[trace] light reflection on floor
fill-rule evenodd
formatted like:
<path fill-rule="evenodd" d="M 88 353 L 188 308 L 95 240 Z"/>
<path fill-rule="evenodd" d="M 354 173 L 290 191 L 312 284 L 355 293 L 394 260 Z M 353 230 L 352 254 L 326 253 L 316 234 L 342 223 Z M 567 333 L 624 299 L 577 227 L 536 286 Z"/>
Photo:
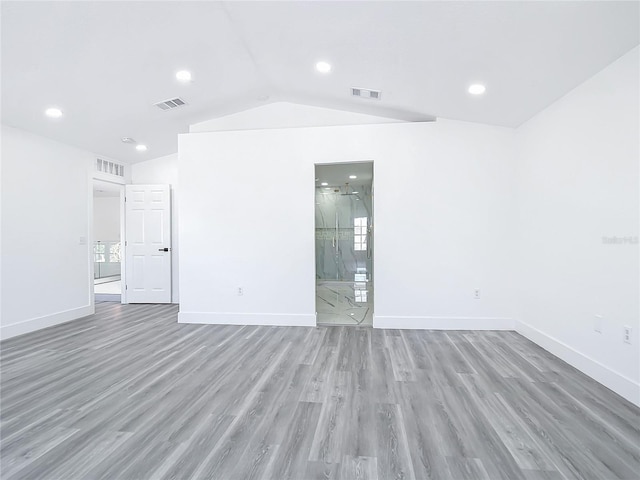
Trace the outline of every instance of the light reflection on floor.
<path fill-rule="evenodd" d="M 122 293 L 121 284 L 121 280 L 114 281 L 97 284 L 94 286 L 94 290 L 95 294 L 116 294 L 120 295 Z"/>
<path fill-rule="evenodd" d="M 317 321 L 318 325 L 354 325 L 371 326 L 373 315 L 373 294 L 371 282 L 352 282 L 318 281 L 316 289 L 316 299 Z"/>

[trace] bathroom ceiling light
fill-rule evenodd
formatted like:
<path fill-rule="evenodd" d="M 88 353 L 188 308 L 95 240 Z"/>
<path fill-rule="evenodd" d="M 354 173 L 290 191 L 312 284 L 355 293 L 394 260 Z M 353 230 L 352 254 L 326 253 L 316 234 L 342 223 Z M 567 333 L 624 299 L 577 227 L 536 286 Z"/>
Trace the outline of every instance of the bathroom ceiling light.
<path fill-rule="evenodd" d="M 486 92 L 486 88 L 484 85 L 480 84 L 473 84 L 469 86 L 468 91 L 471 94 L 476 95 L 480 95 Z"/>
<path fill-rule="evenodd" d="M 61 109 L 54 107 L 52 107 L 45 110 L 45 115 L 51 118 L 60 118 L 63 114 L 62 110 L 59 110 Z"/>
<path fill-rule="evenodd" d="M 330 64 L 324 61 L 320 61 L 316 63 L 315 67 L 317 71 L 321 73 L 325 73 L 325 74 L 330 72 L 332 68 Z"/>
<path fill-rule="evenodd" d="M 176 79 L 182 82 L 189 82 L 192 80 L 192 76 L 190 72 L 185 70 L 181 70 L 176 73 Z"/>
<path fill-rule="evenodd" d="M 142 144 L 139 144 L 135 147 L 137 151 L 145 151 L 147 150 L 147 146 Z"/>
<path fill-rule="evenodd" d="M 349 178 L 351 179 L 355 179 L 358 177 L 355 175 L 350 175 Z"/>
<path fill-rule="evenodd" d="M 322 181 L 321 186 L 328 186 L 328 183 L 327 182 L 323 182 Z"/>

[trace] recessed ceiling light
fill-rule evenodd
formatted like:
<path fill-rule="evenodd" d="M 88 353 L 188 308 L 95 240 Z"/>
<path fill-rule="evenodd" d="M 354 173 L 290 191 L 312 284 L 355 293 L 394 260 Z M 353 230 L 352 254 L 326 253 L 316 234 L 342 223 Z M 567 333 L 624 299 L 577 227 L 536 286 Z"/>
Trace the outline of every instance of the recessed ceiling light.
<path fill-rule="evenodd" d="M 63 114 L 62 110 L 59 110 L 61 109 L 54 107 L 52 107 L 45 110 L 45 115 L 51 118 L 60 118 Z"/>
<path fill-rule="evenodd" d="M 129 137 L 122 137 L 121 140 L 123 143 L 130 144 L 135 144 L 137 143 L 133 138 Z"/>
<path fill-rule="evenodd" d="M 192 80 L 192 76 L 190 72 L 185 70 L 181 70 L 176 73 L 176 77 L 178 81 L 184 82 L 188 82 Z"/>
<path fill-rule="evenodd" d="M 322 181 L 321 186 L 326 186 L 329 184 L 327 182 L 323 182 Z"/>
<path fill-rule="evenodd" d="M 480 84 L 473 84 L 469 86 L 468 91 L 471 94 L 476 95 L 480 95 L 486 92 L 486 88 L 484 85 Z"/>
<path fill-rule="evenodd" d="M 349 178 L 351 179 L 355 179 L 358 177 L 355 175 L 350 175 Z"/>
<path fill-rule="evenodd" d="M 147 146 L 142 144 L 139 144 L 135 147 L 137 151 L 145 151 L 147 150 Z"/>
<path fill-rule="evenodd" d="M 323 73 L 328 73 L 331 71 L 332 67 L 330 64 L 324 61 L 320 61 L 316 63 L 315 67 L 318 72 Z"/>

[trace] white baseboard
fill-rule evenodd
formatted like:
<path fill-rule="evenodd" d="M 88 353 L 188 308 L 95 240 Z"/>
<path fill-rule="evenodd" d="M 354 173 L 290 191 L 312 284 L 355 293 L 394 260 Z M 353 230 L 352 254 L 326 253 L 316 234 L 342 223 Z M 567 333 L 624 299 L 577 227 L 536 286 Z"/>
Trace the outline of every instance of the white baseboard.
<path fill-rule="evenodd" d="M 299 326 L 316 327 L 316 319 L 314 314 L 283 314 L 261 313 L 235 313 L 213 312 L 178 312 L 178 323 L 213 324 L 242 325 L 292 326 Z"/>
<path fill-rule="evenodd" d="M 95 309 L 93 305 L 85 306 L 53 314 L 31 319 L 16 323 L 7 325 L 0 327 L 0 339 L 6 339 L 70 321 L 87 316 L 91 315 L 95 313 Z"/>
<path fill-rule="evenodd" d="M 577 369 L 636 405 L 640 407 L 640 384 L 627 377 L 592 359 L 562 342 L 521 321 L 516 321 L 516 331 L 549 352 L 558 357 Z"/>
<path fill-rule="evenodd" d="M 373 327 L 383 329 L 414 329 L 437 330 L 514 330 L 514 319 L 510 318 L 484 317 L 442 317 L 420 316 L 379 316 L 374 314 L 373 321 Z"/>

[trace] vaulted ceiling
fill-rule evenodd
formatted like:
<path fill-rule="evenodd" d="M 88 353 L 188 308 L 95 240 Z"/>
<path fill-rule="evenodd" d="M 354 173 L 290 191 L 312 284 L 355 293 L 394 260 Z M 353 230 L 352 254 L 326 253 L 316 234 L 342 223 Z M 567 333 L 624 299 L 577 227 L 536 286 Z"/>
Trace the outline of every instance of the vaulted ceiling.
<path fill-rule="evenodd" d="M 398 1 L 234 2 L 142 1 L 2 2 L 2 122 L 119 160 L 137 162 L 177 151 L 177 134 L 186 132 L 190 124 L 280 100 L 410 120 L 440 117 L 512 127 L 521 124 L 639 43 L 639 2 L 506 2 L 482 1 L 406 2 Z M 382 90 L 380 101 L 351 97 L 350 86 Z M 175 97 L 182 97 L 188 105 L 164 112 L 152 104 Z M 45 117 L 42 112 L 50 105 L 60 106 L 65 115 L 56 121 Z M 138 152 L 120 140 L 125 135 L 149 146 L 147 152 Z M 487 85 L 485 95 L 472 97 L 466 87 L 477 82 Z M 178 83 L 174 73 L 184 68 L 193 74 L 192 83 Z M 313 65 L 323 59 L 334 67 L 328 75 L 316 72 Z"/>

